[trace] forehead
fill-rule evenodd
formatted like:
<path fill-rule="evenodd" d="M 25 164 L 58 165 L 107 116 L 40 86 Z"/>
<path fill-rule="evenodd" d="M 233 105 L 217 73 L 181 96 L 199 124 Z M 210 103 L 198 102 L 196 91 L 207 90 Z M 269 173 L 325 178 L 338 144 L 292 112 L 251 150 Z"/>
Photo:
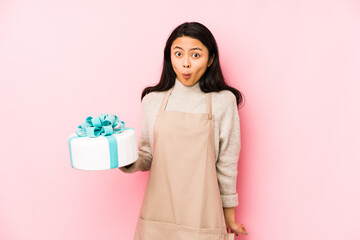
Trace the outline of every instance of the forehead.
<path fill-rule="evenodd" d="M 190 50 L 191 48 L 198 47 L 202 49 L 204 51 L 208 50 L 207 49 L 205 45 L 203 45 L 201 41 L 195 38 L 192 38 L 187 36 L 183 36 L 175 39 L 172 44 L 171 49 L 172 50 L 177 46 L 182 48 L 185 50 Z"/>

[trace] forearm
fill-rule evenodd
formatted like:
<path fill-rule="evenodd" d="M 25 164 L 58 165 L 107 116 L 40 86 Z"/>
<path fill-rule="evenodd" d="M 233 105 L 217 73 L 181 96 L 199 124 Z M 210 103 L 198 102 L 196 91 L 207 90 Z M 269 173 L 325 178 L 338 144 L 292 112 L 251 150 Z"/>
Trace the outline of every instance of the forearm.
<path fill-rule="evenodd" d="M 225 219 L 225 220 L 227 223 L 234 222 L 235 222 L 235 207 L 230 207 L 232 208 L 223 208 Z"/>

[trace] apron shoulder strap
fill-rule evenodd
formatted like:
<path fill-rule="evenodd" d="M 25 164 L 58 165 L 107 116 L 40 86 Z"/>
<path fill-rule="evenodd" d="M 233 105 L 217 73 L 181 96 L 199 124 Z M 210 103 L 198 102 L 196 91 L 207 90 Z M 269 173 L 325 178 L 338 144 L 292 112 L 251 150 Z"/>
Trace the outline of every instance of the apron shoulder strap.
<path fill-rule="evenodd" d="M 206 105 L 207 113 L 211 115 L 212 113 L 212 97 L 211 92 L 207 92 L 209 93 L 205 93 L 206 99 Z"/>
<path fill-rule="evenodd" d="M 164 111 L 168 101 L 168 99 L 173 89 L 173 87 L 171 88 L 165 92 L 163 99 L 161 104 L 160 111 Z"/>

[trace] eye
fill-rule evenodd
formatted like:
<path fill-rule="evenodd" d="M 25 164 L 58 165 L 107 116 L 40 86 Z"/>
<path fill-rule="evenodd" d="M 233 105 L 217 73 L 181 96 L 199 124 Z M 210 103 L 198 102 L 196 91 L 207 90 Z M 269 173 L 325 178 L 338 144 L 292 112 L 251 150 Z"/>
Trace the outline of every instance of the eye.
<path fill-rule="evenodd" d="M 195 56 L 195 59 L 196 58 L 200 56 L 198 53 L 196 53 L 192 54 L 194 55 L 192 56 L 197 55 L 197 57 Z"/>
<path fill-rule="evenodd" d="M 182 54 L 179 52 L 175 52 L 175 55 L 178 56 L 180 56 L 176 53 Z"/>

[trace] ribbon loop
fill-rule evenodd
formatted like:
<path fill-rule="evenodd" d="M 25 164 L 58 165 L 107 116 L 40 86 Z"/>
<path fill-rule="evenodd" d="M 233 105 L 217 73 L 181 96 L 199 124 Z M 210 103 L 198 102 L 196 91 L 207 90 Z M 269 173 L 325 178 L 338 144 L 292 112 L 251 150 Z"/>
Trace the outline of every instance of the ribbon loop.
<path fill-rule="evenodd" d="M 113 130 L 112 126 L 105 126 L 103 127 L 104 131 L 104 134 L 105 136 L 113 134 L 114 131 Z"/>

